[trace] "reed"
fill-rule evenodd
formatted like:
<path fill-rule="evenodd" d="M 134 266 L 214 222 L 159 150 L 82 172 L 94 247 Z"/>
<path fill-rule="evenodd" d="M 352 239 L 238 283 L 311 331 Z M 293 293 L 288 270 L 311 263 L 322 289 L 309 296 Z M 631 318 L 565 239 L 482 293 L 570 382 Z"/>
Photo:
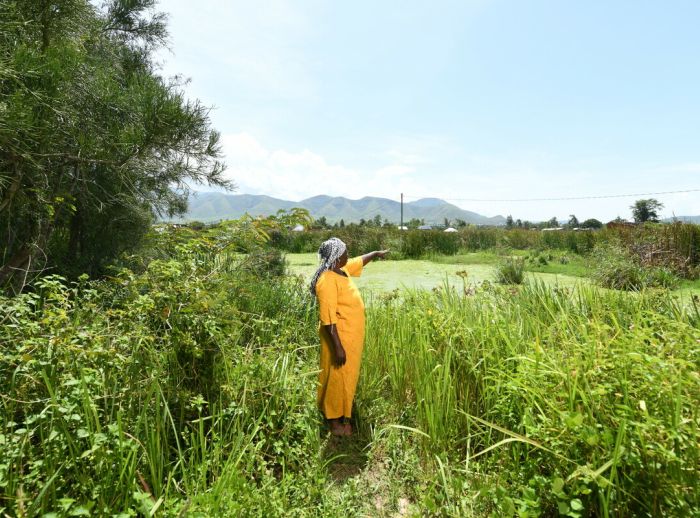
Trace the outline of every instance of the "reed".
<path fill-rule="evenodd" d="M 383 396 L 404 410 L 400 424 L 421 431 L 420 439 L 426 460 L 436 455 L 458 462 L 471 462 L 470 478 L 497 468 L 502 475 L 489 492 L 506 509 L 513 498 L 524 502 L 534 487 L 536 497 L 528 505 L 539 512 L 586 509 L 588 514 L 609 515 L 670 514 L 678 516 L 697 508 L 697 494 L 689 489 L 697 485 L 698 439 L 700 385 L 697 376 L 700 331 L 691 310 L 664 293 L 644 293 L 634 296 L 582 287 L 572 291 L 535 284 L 510 290 L 491 285 L 470 297 L 461 297 L 446 287 L 438 293 L 412 292 L 402 300 L 372 307 L 362 386 L 377 387 L 376 379 L 384 379 Z M 497 498 L 497 487 L 506 487 L 509 497 Z M 377 394 L 362 395 L 372 401 Z"/>

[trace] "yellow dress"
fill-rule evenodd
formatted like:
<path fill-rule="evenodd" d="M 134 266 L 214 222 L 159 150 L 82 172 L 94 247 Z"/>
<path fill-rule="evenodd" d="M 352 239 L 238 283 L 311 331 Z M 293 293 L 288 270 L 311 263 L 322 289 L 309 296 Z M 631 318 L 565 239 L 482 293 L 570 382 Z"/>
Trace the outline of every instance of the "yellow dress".
<path fill-rule="evenodd" d="M 317 397 L 319 408 L 328 420 L 343 417 L 351 417 L 352 405 L 357 384 L 364 341 L 365 320 L 364 305 L 359 291 L 350 276 L 359 277 L 363 268 L 362 256 L 348 260 L 345 267 L 341 268 L 348 276 L 344 276 L 330 270 L 325 272 L 319 277 L 316 287 L 320 313 L 319 335 L 321 340 L 319 385 Z M 341 368 L 333 364 L 334 355 L 331 337 L 323 326 L 335 324 L 342 345 L 346 353 L 346 362 Z"/>

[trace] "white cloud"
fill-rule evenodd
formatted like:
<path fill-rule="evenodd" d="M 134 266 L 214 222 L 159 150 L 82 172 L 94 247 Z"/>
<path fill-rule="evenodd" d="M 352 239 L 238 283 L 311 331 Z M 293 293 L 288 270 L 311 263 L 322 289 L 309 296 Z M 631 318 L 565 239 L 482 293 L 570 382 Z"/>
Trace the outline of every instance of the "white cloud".
<path fill-rule="evenodd" d="M 284 149 L 269 149 L 253 136 L 247 133 L 223 135 L 222 141 L 227 169 L 227 176 L 239 186 L 238 193 L 263 194 L 298 201 L 304 198 L 320 194 L 340 196 L 356 199 L 366 196 L 379 196 L 397 199 L 401 190 L 420 191 L 420 187 L 411 176 L 415 171 L 415 167 L 397 161 L 368 169 L 353 168 L 331 163 L 319 154 L 307 149 L 292 151 Z"/>

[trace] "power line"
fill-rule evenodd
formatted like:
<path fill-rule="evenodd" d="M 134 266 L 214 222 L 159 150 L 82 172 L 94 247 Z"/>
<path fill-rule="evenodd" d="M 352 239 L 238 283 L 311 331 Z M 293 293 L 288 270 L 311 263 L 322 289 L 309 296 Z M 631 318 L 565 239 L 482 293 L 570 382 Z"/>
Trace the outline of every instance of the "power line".
<path fill-rule="evenodd" d="M 531 202 L 554 201 L 563 201 L 584 200 L 603 199 L 632 197 L 658 195 L 700 192 L 700 189 L 686 189 L 688 190 L 668 191 L 640 193 L 607 195 L 589 196 L 565 197 L 537 198 L 496 199 L 470 198 L 439 198 L 445 201 L 468 202 Z M 421 197 L 407 196 L 403 197 L 415 200 L 423 199 Z"/>

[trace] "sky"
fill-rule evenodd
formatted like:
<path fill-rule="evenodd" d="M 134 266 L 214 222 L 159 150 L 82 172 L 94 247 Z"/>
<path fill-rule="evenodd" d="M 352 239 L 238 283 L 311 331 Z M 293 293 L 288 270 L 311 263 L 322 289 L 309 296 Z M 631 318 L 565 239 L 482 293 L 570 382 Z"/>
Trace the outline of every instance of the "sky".
<path fill-rule="evenodd" d="M 617 195 L 700 189 L 700 30 L 700 3 L 696 0 L 590 0 L 579 2 L 558 0 L 364 1 L 319 1 L 161 0 L 157 8 L 169 14 L 170 47 L 157 55 L 163 75 L 187 77 L 186 94 L 211 107 L 212 125 L 221 132 L 228 177 L 237 184 L 236 194 L 263 194 L 294 201 L 320 194 L 358 199 L 366 195 L 411 200 L 433 196 L 490 217 L 498 214 L 531 220 L 579 218 L 629 218 L 634 197 L 556 201 L 492 201 Z M 652 196 L 664 203 L 663 216 L 700 214 L 700 191 Z"/>

